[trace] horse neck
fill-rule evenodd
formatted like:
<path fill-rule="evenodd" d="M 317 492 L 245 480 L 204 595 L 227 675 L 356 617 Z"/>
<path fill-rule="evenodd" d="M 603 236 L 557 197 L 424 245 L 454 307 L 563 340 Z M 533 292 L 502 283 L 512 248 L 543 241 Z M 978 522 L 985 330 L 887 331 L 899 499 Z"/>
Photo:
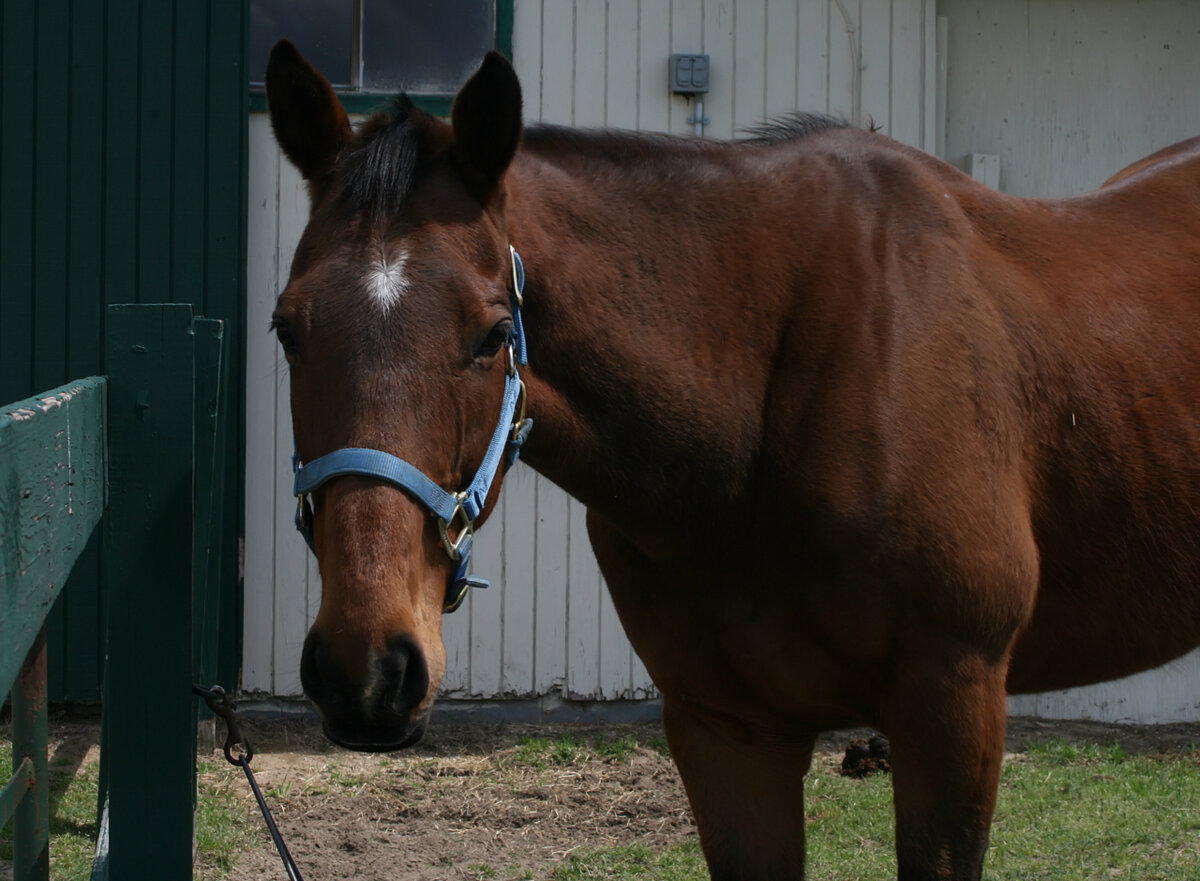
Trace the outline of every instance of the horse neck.
<path fill-rule="evenodd" d="M 717 148 L 709 154 L 693 149 L 691 177 L 707 185 L 700 191 L 682 178 L 664 184 L 661 177 L 679 169 L 669 163 L 624 171 L 610 160 L 555 162 L 523 151 L 509 173 L 509 232 L 527 267 L 526 321 L 530 348 L 529 407 L 536 423 L 524 456 L 529 464 L 594 509 L 644 523 L 738 503 L 753 475 L 771 363 L 791 306 L 791 286 L 763 283 L 764 275 L 795 273 L 798 253 L 779 253 L 769 260 L 750 245 L 759 233 L 745 223 L 758 192 L 751 182 L 729 180 L 730 151 Z"/>

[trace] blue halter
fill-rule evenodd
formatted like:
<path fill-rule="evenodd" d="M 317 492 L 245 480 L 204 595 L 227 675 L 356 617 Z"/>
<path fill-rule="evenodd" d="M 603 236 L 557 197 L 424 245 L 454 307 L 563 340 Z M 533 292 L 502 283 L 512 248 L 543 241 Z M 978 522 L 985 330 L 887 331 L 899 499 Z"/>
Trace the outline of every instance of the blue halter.
<path fill-rule="evenodd" d="M 513 273 L 512 307 L 513 332 L 508 341 L 509 366 L 498 424 L 477 473 L 466 490 L 456 493 L 447 492 L 409 462 L 384 451 L 361 448 L 342 448 L 304 464 L 293 455 L 294 492 L 299 502 L 294 522 L 315 555 L 312 526 L 313 513 L 306 497 L 329 479 L 344 475 L 359 475 L 379 478 L 405 490 L 437 516 L 439 532 L 447 554 L 457 564 L 448 584 L 443 612 L 454 612 L 461 604 L 469 588 L 487 588 L 488 581 L 468 573 L 476 521 L 482 512 L 503 456 L 509 466 L 515 461 L 532 425 L 532 419 L 525 417 L 525 389 L 517 369 L 528 361 L 522 314 L 524 279 L 523 262 L 510 245 Z"/>

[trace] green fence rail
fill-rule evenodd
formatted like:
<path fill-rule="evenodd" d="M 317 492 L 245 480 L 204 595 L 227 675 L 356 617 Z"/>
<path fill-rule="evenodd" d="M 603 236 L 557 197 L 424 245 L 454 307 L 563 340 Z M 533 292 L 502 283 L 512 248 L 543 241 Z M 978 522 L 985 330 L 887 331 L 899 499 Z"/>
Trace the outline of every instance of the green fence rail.
<path fill-rule="evenodd" d="M 47 775 L 47 696 L 45 620 L 76 560 L 101 517 L 106 503 L 105 421 L 106 379 L 93 376 L 0 409 L 0 647 L 0 701 L 12 694 L 13 778 L 0 793 L 0 827 L 14 823 L 14 878 L 18 880 L 48 878 L 49 793 Z"/>
<path fill-rule="evenodd" d="M 85 379 L 0 411 L 0 696 L 12 690 L 14 777 L 0 796 L 0 821 L 14 820 L 14 881 L 48 878 L 47 730 L 44 621 L 76 557 L 104 511 L 102 577 L 106 619 L 98 835 L 93 881 L 181 881 L 192 878 L 198 706 L 191 684 L 215 681 L 220 604 L 220 544 L 224 446 L 215 415 L 221 411 L 225 358 L 222 322 L 194 317 L 190 304 L 108 306 L 106 326 L 106 378 Z"/>

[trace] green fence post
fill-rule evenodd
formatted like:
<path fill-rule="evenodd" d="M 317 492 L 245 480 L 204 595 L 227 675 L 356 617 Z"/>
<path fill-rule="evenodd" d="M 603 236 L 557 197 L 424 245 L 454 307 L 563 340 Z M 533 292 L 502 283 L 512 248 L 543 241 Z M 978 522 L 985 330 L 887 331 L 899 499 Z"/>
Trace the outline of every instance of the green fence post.
<path fill-rule="evenodd" d="M 102 571 L 107 617 L 103 707 L 101 839 L 108 845 L 105 853 L 99 845 L 93 876 L 123 881 L 183 881 L 192 877 L 195 775 L 196 701 L 192 695 L 192 655 L 194 339 L 191 305 L 109 305 L 107 315 L 106 366 L 109 378 L 110 496 Z"/>
<path fill-rule="evenodd" d="M 19 755 L 30 759 L 34 785 L 32 791 L 18 803 L 14 820 L 14 843 L 13 877 L 19 881 L 46 881 L 49 877 L 49 819 L 47 675 L 46 629 L 43 625 L 20 672 L 17 685 L 12 694 L 12 746 L 14 758 Z"/>

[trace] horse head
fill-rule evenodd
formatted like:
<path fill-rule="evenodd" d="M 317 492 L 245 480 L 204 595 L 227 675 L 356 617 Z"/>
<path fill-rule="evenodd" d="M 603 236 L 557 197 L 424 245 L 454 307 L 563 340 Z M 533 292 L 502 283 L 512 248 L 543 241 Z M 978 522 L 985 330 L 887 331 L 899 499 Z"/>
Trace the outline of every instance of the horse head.
<path fill-rule="evenodd" d="M 271 120 L 278 144 L 307 182 L 312 209 L 271 322 L 289 365 L 301 525 L 318 560 L 323 588 L 320 608 L 303 648 L 301 674 L 304 690 L 320 711 L 328 737 L 343 745 L 366 750 L 402 748 L 420 740 L 445 668 L 440 617 L 462 597 L 471 532 L 494 506 L 507 456 L 496 457 L 496 437 L 510 443 L 512 404 L 523 338 L 520 334 L 518 258 L 510 249 L 506 230 L 504 177 L 521 137 L 521 94 L 509 62 L 492 53 L 458 94 L 449 124 L 419 109 L 403 95 L 355 131 L 326 79 L 284 40 L 271 51 L 266 80 Z"/>

